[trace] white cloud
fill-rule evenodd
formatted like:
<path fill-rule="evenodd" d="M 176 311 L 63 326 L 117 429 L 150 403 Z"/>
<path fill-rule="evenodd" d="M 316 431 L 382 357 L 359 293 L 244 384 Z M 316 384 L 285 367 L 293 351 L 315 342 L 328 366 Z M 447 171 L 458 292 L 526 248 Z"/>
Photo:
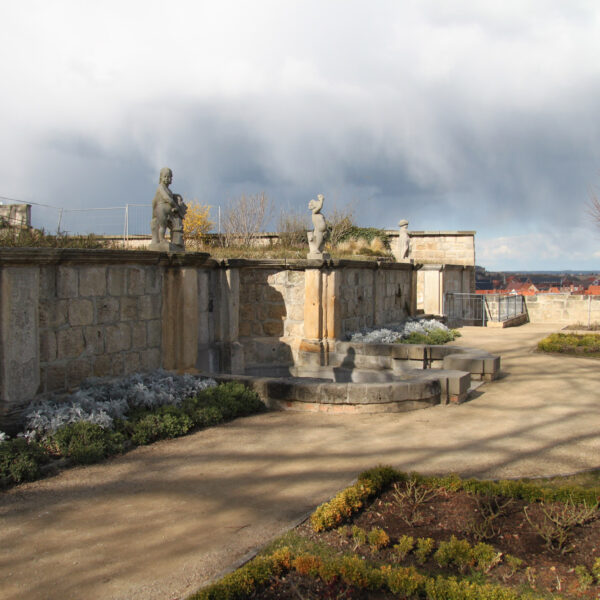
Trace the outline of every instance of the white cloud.
<path fill-rule="evenodd" d="M 116 203 L 147 196 L 159 168 L 167 163 L 175 169 L 175 182 L 190 189 L 188 194 L 218 203 L 241 191 L 264 190 L 282 202 L 303 202 L 319 190 L 342 201 L 358 198 L 359 215 L 367 225 L 390 226 L 404 215 L 421 229 L 480 229 L 492 239 L 507 234 L 511 239 L 487 250 L 489 256 L 517 262 L 513 236 L 560 223 L 564 228 L 579 227 L 588 188 L 598 176 L 600 123 L 600 8 L 595 3 L 546 1 L 483 3 L 478 0 L 433 1 L 279 0 L 202 2 L 141 0 L 96 2 L 23 0 L 4 5 L 0 73 L 5 91 L 0 97 L 0 114 L 4 115 L 0 148 L 0 194 L 64 205 Z M 541 239 L 533 247 L 551 261 L 562 257 Z"/>

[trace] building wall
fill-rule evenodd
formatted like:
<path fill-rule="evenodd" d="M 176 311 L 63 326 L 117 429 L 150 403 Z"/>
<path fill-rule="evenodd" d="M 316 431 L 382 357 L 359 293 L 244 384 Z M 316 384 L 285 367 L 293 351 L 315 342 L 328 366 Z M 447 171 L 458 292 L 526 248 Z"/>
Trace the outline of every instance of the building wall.
<path fill-rule="evenodd" d="M 532 296 L 525 296 L 526 305 L 530 322 L 549 322 L 569 324 L 579 324 L 586 325 L 600 322 L 600 296 L 576 295 L 565 293 L 559 294 L 539 294 Z"/>
<path fill-rule="evenodd" d="M 428 264 L 445 264 L 475 266 L 475 231 L 442 231 L 438 232 L 410 231 L 410 251 L 409 256 L 415 263 Z"/>

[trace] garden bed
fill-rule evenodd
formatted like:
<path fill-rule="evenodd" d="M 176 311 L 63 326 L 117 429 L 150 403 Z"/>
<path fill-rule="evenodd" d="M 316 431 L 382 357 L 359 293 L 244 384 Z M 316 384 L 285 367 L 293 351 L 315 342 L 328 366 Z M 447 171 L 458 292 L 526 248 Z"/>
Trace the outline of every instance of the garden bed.
<path fill-rule="evenodd" d="M 49 398 L 32 403 L 27 413 L 25 430 L 12 439 L 0 431 L 0 488 L 39 478 L 76 464 L 90 464 L 127 451 L 137 446 L 150 444 L 158 440 L 182 436 L 200 429 L 266 410 L 256 393 L 240 383 L 230 382 L 217 385 L 215 380 L 187 375 L 174 375 L 165 371 L 157 371 L 149 374 L 138 374 L 113 380 L 89 380 L 75 393 L 64 398 Z"/>
<path fill-rule="evenodd" d="M 573 333 L 569 334 L 558 333 L 554 333 L 539 341 L 537 348 L 540 351 L 549 353 L 566 354 L 572 356 L 592 358 L 600 358 L 600 334 L 577 334 Z"/>
<path fill-rule="evenodd" d="M 455 476 L 436 478 L 398 473 L 388 468 L 378 468 L 360 475 L 358 483 L 317 509 L 310 519 L 275 542 L 258 557 L 239 570 L 194 596 L 196 600 L 214 598 L 259 598 L 266 599 L 295 598 L 349 598 L 382 599 L 389 598 L 474 599 L 485 598 L 503 600 L 523 598 L 597 598 L 600 591 L 600 527 L 598 505 L 599 487 L 587 489 L 580 486 L 514 481 L 493 483 L 459 479 Z"/>

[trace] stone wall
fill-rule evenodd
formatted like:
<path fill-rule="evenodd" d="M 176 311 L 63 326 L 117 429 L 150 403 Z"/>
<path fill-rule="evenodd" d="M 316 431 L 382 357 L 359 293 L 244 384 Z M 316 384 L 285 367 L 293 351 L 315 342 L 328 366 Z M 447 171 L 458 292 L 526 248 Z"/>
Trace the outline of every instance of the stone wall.
<path fill-rule="evenodd" d="M 475 274 L 474 267 L 456 265 L 426 264 L 417 272 L 416 299 L 417 309 L 422 311 L 426 314 L 443 315 L 444 311 L 443 299 L 446 292 L 464 293 L 475 293 Z"/>
<path fill-rule="evenodd" d="M 441 231 L 437 232 L 415 231 L 409 231 L 410 241 L 410 251 L 409 256 L 415 263 L 426 264 L 447 264 L 469 266 L 475 266 L 475 231 Z"/>
<path fill-rule="evenodd" d="M 342 270 L 339 299 L 342 336 L 367 328 L 371 328 L 400 322 L 410 315 L 414 313 L 416 306 L 412 305 L 414 296 L 412 289 L 413 283 L 412 268 L 402 265 L 386 263 L 382 263 L 376 268 L 377 263 L 364 263 L 360 268 L 354 267 L 347 267 Z"/>
<path fill-rule="evenodd" d="M 162 272 L 154 266 L 142 265 L 112 265 L 55 264 L 41 266 L 39 276 L 40 388 L 42 392 L 73 387 L 88 376 L 116 376 L 141 370 L 145 371 L 158 368 L 161 364 L 161 332 Z"/>
<path fill-rule="evenodd" d="M 291 365 L 302 355 L 305 364 L 328 364 L 328 353 L 345 334 L 369 326 L 383 326 L 398 322 L 416 311 L 416 281 L 414 265 L 368 261 L 307 260 L 277 261 L 233 260 L 216 261 L 202 253 L 166 254 L 155 252 L 116 250 L 72 250 L 0 248 L 0 428 L 17 420 L 23 408 L 39 393 L 73 389 L 89 376 L 116 376 L 158 368 L 237 373 L 256 365 Z"/>
<path fill-rule="evenodd" d="M 239 334 L 240 338 L 249 337 L 302 337 L 304 333 L 303 321 L 304 317 L 304 270 L 286 269 L 281 266 L 273 268 L 244 268 L 240 270 L 240 321 Z"/>
<path fill-rule="evenodd" d="M 530 322 L 549 322 L 569 324 L 579 324 L 586 325 L 600 322 L 600 296 L 574 295 L 567 293 L 558 294 L 539 294 L 532 296 L 525 296 L 526 305 Z"/>

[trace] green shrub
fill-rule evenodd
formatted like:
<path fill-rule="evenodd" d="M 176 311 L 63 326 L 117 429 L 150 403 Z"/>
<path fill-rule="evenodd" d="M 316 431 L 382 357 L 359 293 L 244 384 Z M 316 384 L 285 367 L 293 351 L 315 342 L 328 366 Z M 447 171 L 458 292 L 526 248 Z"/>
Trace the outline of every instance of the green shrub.
<path fill-rule="evenodd" d="M 499 563 L 502 557 L 502 553 L 495 550 L 491 545 L 484 543 L 477 543 L 472 549 L 471 554 L 476 570 L 486 573 Z"/>
<path fill-rule="evenodd" d="M 456 330 L 449 330 L 435 329 L 426 333 L 413 332 L 407 337 L 398 339 L 396 343 L 411 344 L 417 344 L 440 345 L 453 341 L 462 334 Z"/>
<path fill-rule="evenodd" d="M 362 545 L 366 544 L 367 540 L 367 532 L 362 528 L 354 524 L 351 529 L 351 534 L 353 539 L 357 544 Z"/>
<path fill-rule="evenodd" d="M 61 455 L 69 458 L 77 464 L 90 464 L 117 453 L 122 452 L 125 438 L 122 433 L 104 429 L 98 425 L 82 421 L 61 427 L 52 437 L 51 441 L 55 443 L 59 450 Z"/>
<path fill-rule="evenodd" d="M 393 550 L 400 560 L 404 560 L 409 553 L 413 550 L 415 543 L 414 538 L 410 536 L 404 535 L 399 539 L 397 544 L 393 546 Z"/>
<path fill-rule="evenodd" d="M 354 225 L 350 225 L 339 238 L 338 242 L 341 242 L 352 239 L 363 239 L 370 243 L 375 239 L 378 238 L 383 242 L 385 248 L 389 250 L 390 246 L 389 236 L 386 234 L 385 230 L 371 227 L 361 227 Z"/>
<path fill-rule="evenodd" d="M 411 598 L 421 594 L 424 590 L 428 578 L 420 574 L 412 567 L 384 567 L 382 569 L 388 589 L 393 593 L 403 598 Z"/>
<path fill-rule="evenodd" d="M 321 504 L 310 517 L 313 528 L 317 532 L 337 527 L 346 519 L 363 507 L 366 500 L 382 490 L 393 481 L 404 476 L 388 466 L 379 466 L 359 474 L 357 483 L 338 493 L 331 501 Z"/>
<path fill-rule="evenodd" d="M 600 585 L 600 558 L 596 558 L 596 559 L 592 567 L 592 572 L 597 581 Z"/>
<path fill-rule="evenodd" d="M 546 352 L 564 353 L 571 354 L 596 354 L 600 353 L 600 335 L 596 334 L 572 334 L 554 333 L 541 340 L 538 344 L 538 350 Z"/>
<path fill-rule="evenodd" d="M 368 540 L 369 544 L 373 550 L 379 550 L 388 546 L 390 542 L 390 539 L 387 533 L 381 528 L 372 528 L 368 535 Z"/>
<path fill-rule="evenodd" d="M 39 477 L 40 471 L 40 466 L 47 463 L 50 458 L 47 452 L 42 446 L 35 442 L 28 442 L 22 438 L 16 438 L 0 443 L 0 477 L 4 478 L 8 478 L 10 482 L 17 483 L 34 480 Z"/>
<path fill-rule="evenodd" d="M 432 552 L 435 546 L 435 541 L 431 538 L 417 538 L 415 554 L 418 564 L 423 565 L 427 560 L 429 556 Z"/>
<path fill-rule="evenodd" d="M 584 591 L 588 589 L 588 587 L 594 583 L 594 577 L 589 572 L 587 568 L 583 565 L 577 565 L 574 570 L 575 574 L 577 577 L 580 589 Z"/>
<path fill-rule="evenodd" d="M 504 557 L 505 564 L 509 567 L 511 576 L 515 574 L 519 568 L 523 567 L 523 560 L 515 556 L 507 553 Z"/>
<path fill-rule="evenodd" d="M 264 585 L 274 576 L 289 568 L 291 560 L 288 552 L 284 549 L 268 557 L 257 557 L 241 568 L 225 576 L 219 581 L 190 597 L 190 600 L 240 600 L 250 597 L 259 588 Z"/>
<path fill-rule="evenodd" d="M 371 568 L 363 559 L 355 555 L 350 556 L 343 556 L 339 562 L 338 572 L 344 582 L 349 585 L 354 586 L 360 589 L 378 589 L 383 584 L 383 574 L 379 570 Z"/>
<path fill-rule="evenodd" d="M 473 564 L 473 559 L 471 551 L 471 546 L 467 540 L 460 540 L 453 535 L 449 541 L 444 541 L 440 543 L 438 549 L 434 555 L 434 559 L 440 567 L 444 567 L 455 566 L 461 573 L 465 573 L 468 567 Z"/>
<path fill-rule="evenodd" d="M 265 407 L 256 392 L 238 382 L 228 382 L 201 391 L 195 397 L 186 399 L 181 406 L 181 410 L 187 414 L 193 421 L 195 426 L 203 427 L 212 425 L 235 418 L 265 411 Z"/>
<path fill-rule="evenodd" d="M 193 422 L 191 418 L 181 410 L 170 406 L 168 407 L 162 407 L 142 417 L 133 423 L 131 438 L 134 443 L 138 445 L 143 445 L 151 443 L 157 440 L 182 436 L 188 432 L 193 426 Z"/>

